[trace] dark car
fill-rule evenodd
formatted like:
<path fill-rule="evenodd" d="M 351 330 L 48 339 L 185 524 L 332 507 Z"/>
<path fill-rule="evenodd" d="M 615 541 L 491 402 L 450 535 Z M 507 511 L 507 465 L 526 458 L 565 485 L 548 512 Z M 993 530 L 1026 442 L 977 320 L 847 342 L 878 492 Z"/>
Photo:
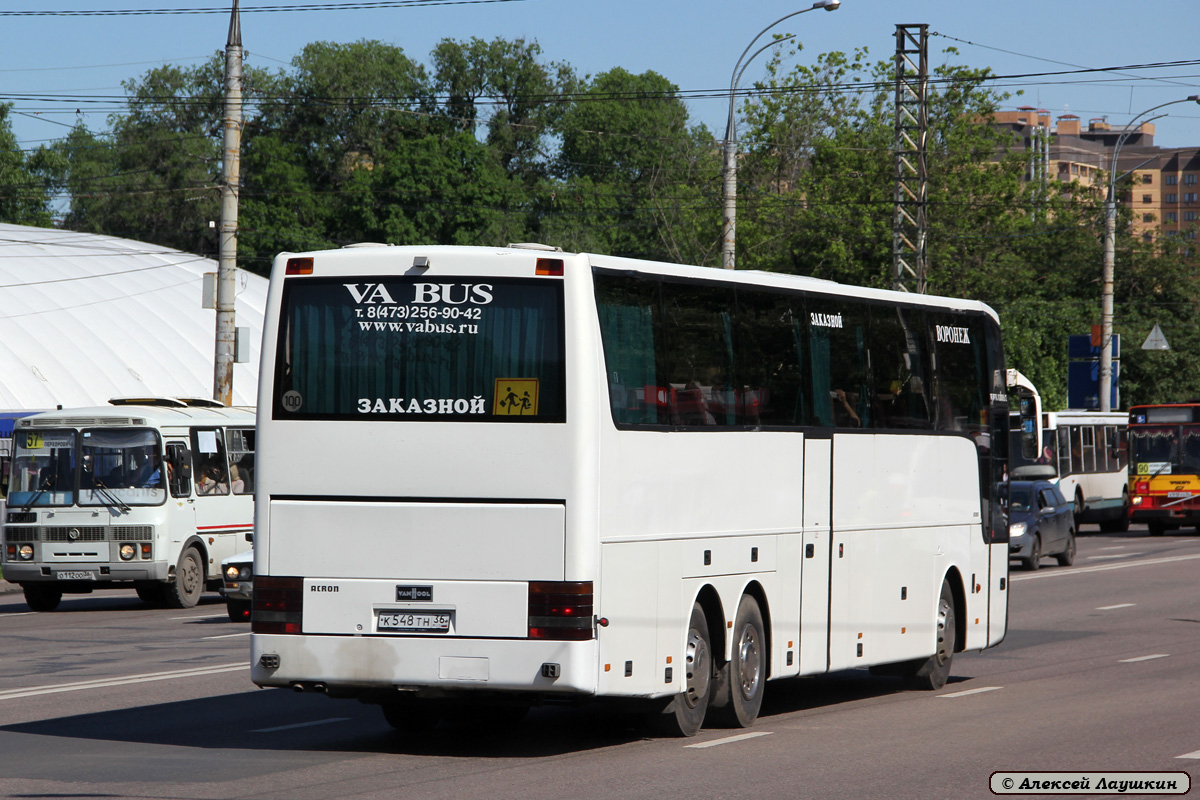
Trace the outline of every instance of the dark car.
<path fill-rule="evenodd" d="M 222 561 L 223 582 L 220 591 L 226 600 L 228 617 L 232 622 L 250 621 L 253 589 L 253 549 L 228 557 Z"/>
<path fill-rule="evenodd" d="M 1042 557 L 1055 556 L 1060 565 L 1069 566 L 1073 563 L 1076 547 L 1073 507 L 1064 497 L 1056 485 L 1046 480 L 1016 480 L 1009 483 L 1009 513 L 1010 559 L 1019 560 L 1026 570 L 1038 570 Z"/>

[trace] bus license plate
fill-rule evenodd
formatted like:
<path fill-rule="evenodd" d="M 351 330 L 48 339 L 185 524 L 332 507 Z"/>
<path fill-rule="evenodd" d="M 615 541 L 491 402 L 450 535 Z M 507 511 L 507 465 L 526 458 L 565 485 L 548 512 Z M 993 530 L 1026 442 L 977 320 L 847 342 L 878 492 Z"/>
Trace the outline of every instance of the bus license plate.
<path fill-rule="evenodd" d="M 1193 496 L 1191 492 L 1181 491 L 1174 491 L 1166 493 L 1168 498 L 1189 498 Z"/>
<path fill-rule="evenodd" d="M 55 575 L 58 580 L 96 580 L 96 573 L 89 571 L 58 571 Z"/>
<path fill-rule="evenodd" d="M 422 633 L 431 633 L 440 634 L 449 632 L 452 620 L 451 612 L 422 611 L 418 612 L 400 611 L 379 611 L 377 618 L 377 630 L 381 632 Z"/>

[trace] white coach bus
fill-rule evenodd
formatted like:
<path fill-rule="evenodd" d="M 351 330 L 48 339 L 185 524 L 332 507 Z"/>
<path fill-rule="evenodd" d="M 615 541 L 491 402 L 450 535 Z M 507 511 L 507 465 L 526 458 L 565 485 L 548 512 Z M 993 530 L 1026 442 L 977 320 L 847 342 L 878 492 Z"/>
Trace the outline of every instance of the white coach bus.
<path fill-rule="evenodd" d="M 995 314 L 981 303 L 842 286 L 831 282 L 759 272 L 729 272 L 516 245 L 504 248 L 366 246 L 277 257 L 271 281 L 261 373 L 252 652 L 253 682 L 379 703 L 392 726 L 418 731 L 455 705 L 479 709 L 596 697 L 637 700 L 678 734 L 694 735 L 707 718 L 744 726 L 755 721 L 768 680 L 867 666 L 929 689 L 945 684 L 954 652 L 987 649 L 1005 636 L 1009 532 L 1001 502 L 1009 417 L 999 327 Z"/>
<path fill-rule="evenodd" d="M 12 469 L 3 533 L 3 577 L 22 586 L 28 606 L 39 612 L 56 609 L 65 593 L 87 593 L 96 589 L 134 587 L 142 600 L 154 606 L 194 607 L 205 588 L 219 588 L 221 559 L 247 548 L 248 534 L 252 533 L 255 420 L 253 409 L 227 408 L 212 400 L 161 398 L 112 399 L 110 406 L 44 412 L 15 421 Z"/>

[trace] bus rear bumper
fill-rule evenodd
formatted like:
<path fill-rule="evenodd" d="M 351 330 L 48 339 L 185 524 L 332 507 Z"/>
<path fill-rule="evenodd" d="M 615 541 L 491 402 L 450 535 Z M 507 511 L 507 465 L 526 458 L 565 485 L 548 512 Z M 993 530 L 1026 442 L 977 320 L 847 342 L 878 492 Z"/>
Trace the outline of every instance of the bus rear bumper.
<path fill-rule="evenodd" d="M 1182 509 L 1168 508 L 1135 508 L 1131 515 L 1131 522 L 1136 523 L 1145 523 L 1154 522 L 1189 525 L 1200 523 L 1200 508 L 1186 508 Z"/>
<path fill-rule="evenodd" d="M 457 639 L 380 636 L 286 635 L 254 633 L 251 638 L 251 680 L 259 686 L 324 691 L 334 696 L 368 698 L 382 691 L 404 690 L 432 696 L 472 692 L 513 692 L 539 695 L 596 694 L 596 641 L 581 642 L 491 639 Z"/>

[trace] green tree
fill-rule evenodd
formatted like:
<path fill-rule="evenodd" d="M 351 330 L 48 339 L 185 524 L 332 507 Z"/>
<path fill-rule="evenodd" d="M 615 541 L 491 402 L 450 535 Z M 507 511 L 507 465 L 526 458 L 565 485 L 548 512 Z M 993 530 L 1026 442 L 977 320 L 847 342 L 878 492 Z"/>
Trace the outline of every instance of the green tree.
<path fill-rule="evenodd" d="M 702 264 L 715 261 L 719 243 L 718 158 L 706 127 L 690 125 L 687 110 L 677 94 L 677 87 L 653 71 L 635 75 L 617 67 L 586 83 L 562 116 L 559 126 L 561 145 L 555 169 L 560 182 L 549 186 L 539 199 L 543 239 L 567 248 Z"/>
<path fill-rule="evenodd" d="M 13 132 L 9 115 L 13 105 L 3 102 L 0 106 L 0 221 L 11 224 L 28 225 L 47 227 L 51 224 L 50 182 L 47 178 L 48 166 L 45 155 L 27 156 L 20 148 Z"/>

